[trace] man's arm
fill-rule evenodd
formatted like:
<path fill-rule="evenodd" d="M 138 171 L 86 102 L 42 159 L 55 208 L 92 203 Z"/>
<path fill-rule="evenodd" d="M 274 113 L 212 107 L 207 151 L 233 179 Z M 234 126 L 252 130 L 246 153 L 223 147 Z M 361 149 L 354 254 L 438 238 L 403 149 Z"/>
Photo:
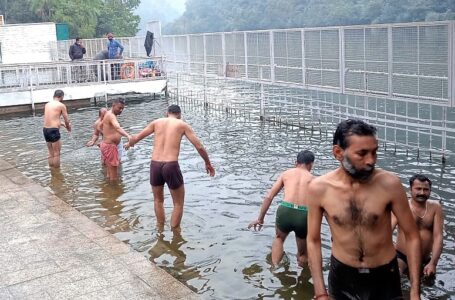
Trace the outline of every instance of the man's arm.
<path fill-rule="evenodd" d="M 410 209 L 405 190 L 398 177 L 394 176 L 388 180 L 387 189 L 390 193 L 392 204 L 392 212 L 396 217 L 400 231 L 404 233 L 406 241 L 406 250 L 408 261 L 409 276 L 411 283 L 411 300 L 420 299 L 420 280 L 421 250 L 421 246 L 419 233 Z"/>
<path fill-rule="evenodd" d="M 129 140 L 124 146 L 127 151 L 130 147 L 134 147 L 133 146 L 144 138 L 154 133 L 155 126 L 155 122 L 153 121 L 149 123 L 139 134 L 131 136 Z"/>
<path fill-rule="evenodd" d="M 124 50 L 124 48 L 122 44 L 119 44 L 121 43 L 117 41 L 117 44 L 120 49 L 119 54 L 121 56 Z"/>
<path fill-rule="evenodd" d="M 72 61 L 73 59 L 73 47 L 75 46 L 71 45 L 69 49 L 69 56 Z"/>
<path fill-rule="evenodd" d="M 66 105 L 62 104 L 62 114 L 64 119 L 65 127 L 69 133 L 70 131 L 71 133 L 72 127 L 71 129 L 71 125 L 67 111 Z"/>
<path fill-rule="evenodd" d="M 438 203 L 436 203 L 436 209 L 433 222 L 433 238 L 432 253 L 430 262 L 425 266 L 423 272 L 425 276 L 433 276 L 436 272 L 436 267 L 442 252 L 443 244 L 443 214 L 441 205 Z"/>
<path fill-rule="evenodd" d="M 255 230 L 258 225 L 260 229 L 264 223 L 264 219 L 267 212 L 270 206 L 272 201 L 276 195 L 280 192 L 284 185 L 283 180 L 283 175 L 280 175 L 280 176 L 274 184 L 263 200 L 258 218 L 254 221 L 249 224 L 248 228 L 254 227 L 254 231 Z"/>
<path fill-rule="evenodd" d="M 213 177 L 215 175 L 215 171 L 211 164 L 208 154 L 200 141 L 192 129 L 188 124 L 185 124 L 185 129 L 184 134 L 193 145 L 196 149 L 201 157 L 202 157 L 204 161 L 206 166 L 206 170 L 208 174 Z"/>
<path fill-rule="evenodd" d="M 318 187 L 319 183 L 315 182 L 314 180 L 309 184 L 306 198 L 308 199 L 308 223 L 307 246 L 308 257 L 309 265 L 313 281 L 315 297 L 319 299 L 328 299 L 327 293 L 323 277 L 322 266 L 321 235 L 320 235 L 323 213 L 323 209 L 320 202 L 322 198 L 322 191 Z"/>
<path fill-rule="evenodd" d="M 90 147 L 94 145 L 98 139 L 100 134 L 99 130 L 97 128 L 95 124 L 94 129 L 94 130 L 91 140 L 89 140 L 86 144 L 87 147 Z"/>
<path fill-rule="evenodd" d="M 110 114 L 109 117 L 112 125 L 118 133 L 122 134 L 120 135 L 127 137 L 129 141 L 131 137 L 123 128 L 122 128 L 118 122 L 116 117 L 112 114 Z"/>

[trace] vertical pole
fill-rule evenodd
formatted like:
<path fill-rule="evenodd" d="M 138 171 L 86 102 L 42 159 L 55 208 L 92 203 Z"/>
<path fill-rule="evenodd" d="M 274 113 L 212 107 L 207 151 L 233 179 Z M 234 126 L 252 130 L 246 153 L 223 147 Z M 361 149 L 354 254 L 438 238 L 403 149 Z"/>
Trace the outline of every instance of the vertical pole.
<path fill-rule="evenodd" d="M 301 44 L 302 62 L 302 82 L 303 86 L 306 86 L 306 74 L 305 57 L 305 33 L 303 29 L 301 31 Z"/>
<path fill-rule="evenodd" d="M 340 93 L 343 94 L 345 93 L 345 87 L 346 83 L 345 78 L 345 69 L 346 71 L 345 64 L 345 47 L 344 28 L 340 27 L 338 32 L 339 34 L 339 69 Z"/>
<path fill-rule="evenodd" d="M 222 33 L 221 35 L 221 39 L 222 63 L 223 76 L 226 77 L 226 62 L 227 64 L 226 57 L 226 48 L 225 37 L 225 33 Z"/>
<path fill-rule="evenodd" d="M 188 67 L 187 72 L 190 73 L 191 71 L 191 61 L 190 44 L 190 36 L 188 35 L 186 36 L 187 44 L 186 42 L 187 50 L 186 48 L 187 58 Z"/>
<path fill-rule="evenodd" d="M 32 66 L 29 67 L 30 89 L 30 95 L 31 99 L 32 109 L 33 115 L 35 112 L 34 96 L 33 94 L 33 81 Z"/>
<path fill-rule="evenodd" d="M 271 80 L 273 82 L 275 82 L 275 68 L 274 49 L 274 31 L 271 30 L 269 33 L 270 39 L 270 43 L 269 47 L 270 51 L 270 56 Z M 262 73 L 260 77 L 262 81 Z M 287 45 L 286 46 L 287 48 Z"/>
<path fill-rule="evenodd" d="M 447 84 L 448 92 L 448 98 L 450 107 L 455 107 L 455 65 L 454 67 L 455 61 L 455 21 L 451 21 L 448 25 L 448 81 L 448 86 Z"/>
<path fill-rule="evenodd" d="M 244 32 L 243 40 L 244 44 L 244 53 L 245 71 L 245 78 L 248 78 L 248 53 L 247 36 L 247 32 Z"/>
<path fill-rule="evenodd" d="M 393 29 L 391 25 L 388 25 L 387 30 L 388 28 L 388 39 L 387 43 L 388 47 L 388 96 L 392 98 L 393 92 Z"/>

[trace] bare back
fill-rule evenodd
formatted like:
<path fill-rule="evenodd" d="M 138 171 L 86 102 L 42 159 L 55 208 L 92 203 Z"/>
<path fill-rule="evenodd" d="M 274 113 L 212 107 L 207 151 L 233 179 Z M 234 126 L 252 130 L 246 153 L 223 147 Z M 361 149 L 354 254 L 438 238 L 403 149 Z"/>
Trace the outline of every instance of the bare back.
<path fill-rule="evenodd" d="M 335 257 L 347 265 L 360 268 L 364 267 L 368 268 L 383 265 L 390 262 L 396 254 L 392 239 L 391 212 L 403 207 L 406 196 L 404 189 L 396 176 L 383 170 L 375 170 L 370 179 L 365 183 L 349 182 L 344 171 L 340 168 L 316 179 L 310 184 L 310 194 L 317 198 L 319 205 L 328 221 L 333 239 L 332 252 Z"/>
<path fill-rule="evenodd" d="M 44 123 L 43 127 L 48 128 L 60 128 L 61 124 L 61 116 L 67 116 L 67 113 L 66 106 L 62 103 L 56 100 L 51 100 L 45 105 L 44 114 Z"/>
<path fill-rule="evenodd" d="M 309 171 L 304 168 L 296 167 L 285 171 L 282 175 L 284 190 L 284 201 L 292 203 L 299 205 L 303 205 L 307 206 L 307 200 L 305 196 L 306 191 L 309 183 L 313 177 Z"/>
<path fill-rule="evenodd" d="M 161 118 L 154 121 L 152 123 L 154 130 L 154 145 L 152 155 L 152 160 L 159 161 L 177 161 L 179 156 L 181 141 L 183 136 L 186 135 L 186 131 L 190 129 L 188 125 L 182 120 L 170 117 L 165 118 Z"/>

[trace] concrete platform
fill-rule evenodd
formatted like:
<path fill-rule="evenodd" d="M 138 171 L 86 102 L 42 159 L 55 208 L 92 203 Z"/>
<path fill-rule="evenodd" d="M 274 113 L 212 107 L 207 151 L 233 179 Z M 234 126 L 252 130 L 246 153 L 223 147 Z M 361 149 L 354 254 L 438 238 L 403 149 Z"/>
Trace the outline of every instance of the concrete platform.
<path fill-rule="evenodd" d="M 198 295 L 137 252 L 41 186 L 25 176 L 12 166 L 0 159 L 0 299 L 200 299 Z"/>

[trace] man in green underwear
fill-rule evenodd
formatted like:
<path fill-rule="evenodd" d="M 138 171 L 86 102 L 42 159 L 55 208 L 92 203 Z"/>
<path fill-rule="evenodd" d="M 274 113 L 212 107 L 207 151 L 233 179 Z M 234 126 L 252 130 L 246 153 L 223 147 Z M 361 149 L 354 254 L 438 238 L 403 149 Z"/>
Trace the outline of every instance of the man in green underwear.
<path fill-rule="evenodd" d="M 250 223 L 248 228 L 254 228 L 254 230 L 260 230 L 263 225 L 265 216 L 270 206 L 273 199 L 281 190 L 284 186 L 284 199 L 280 204 L 276 213 L 276 235 L 272 245 L 272 262 L 274 266 L 278 265 L 283 256 L 283 246 L 286 238 L 291 231 L 295 232 L 298 253 L 297 260 L 299 266 L 303 267 L 308 262 L 306 244 L 307 228 L 307 200 L 304 196 L 308 185 L 313 177 L 310 172 L 312 168 L 315 158 L 313 153 L 307 149 L 298 153 L 295 167 L 282 173 L 263 200 L 258 219 Z"/>

